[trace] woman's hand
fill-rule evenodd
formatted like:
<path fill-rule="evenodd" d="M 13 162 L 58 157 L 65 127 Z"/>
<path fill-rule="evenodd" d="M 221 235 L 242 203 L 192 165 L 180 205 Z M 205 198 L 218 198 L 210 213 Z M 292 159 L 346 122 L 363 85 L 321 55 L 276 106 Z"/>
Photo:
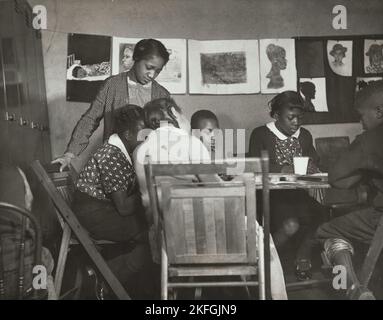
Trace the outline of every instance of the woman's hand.
<path fill-rule="evenodd" d="M 67 166 L 68 168 L 73 158 L 75 158 L 75 156 L 73 153 L 67 152 L 62 156 L 58 158 L 57 158 L 51 162 L 52 164 L 59 163 L 61 164 L 60 171 L 61 173 Z"/>

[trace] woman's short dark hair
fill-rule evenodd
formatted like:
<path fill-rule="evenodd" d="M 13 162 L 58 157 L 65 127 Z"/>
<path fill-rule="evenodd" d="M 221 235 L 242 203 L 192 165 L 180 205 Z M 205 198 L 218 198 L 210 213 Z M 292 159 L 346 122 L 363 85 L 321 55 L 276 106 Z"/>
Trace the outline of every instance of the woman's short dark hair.
<path fill-rule="evenodd" d="M 303 99 L 298 92 L 292 91 L 285 91 L 277 95 L 268 103 L 271 111 L 270 112 L 270 117 L 274 117 L 275 114 L 280 112 L 283 108 L 289 108 L 287 109 L 295 108 L 299 108 L 303 110 L 304 110 L 304 103 Z"/>
<path fill-rule="evenodd" d="M 137 62 L 141 60 L 145 59 L 150 56 L 158 56 L 164 59 L 165 63 L 166 64 L 169 60 L 169 53 L 165 46 L 164 47 L 163 43 L 155 39 L 144 39 L 142 40 L 141 40 L 135 45 L 133 55 L 133 60 Z"/>
<path fill-rule="evenodd" d="M 218 127 L 218 119 L 217 117 L 212 111 L 208 110 L 199 110 L 192 115 L 191 120 L 191 129 L 198 129 L 198 125 L 200 121 L 205 119 L 210 120 L 212 120 L 216 122 Z"/>
<path fill-rule="evenodd" d="M 177 112 L 182 113 L 181 109 L 172 98 L 159 98 L 149 102 L 144 106 L 145 118 L 145 125 L 154 130 L 160 127 L 160 121 L 167 121 L 171 123 L 176 127 L 179 127 L 178 123 L 174 115 L 171 110 L 173 107 Z"/>
<path fill-rule="evenodd" d="M 128 131 L 135 131 L 139 122 L 144 122 L 144 112 L 142 108 L 136 105 L 129 104 L 122 107 L 116 111 L 114 118 L 114 132 L 119 134 Z"/>

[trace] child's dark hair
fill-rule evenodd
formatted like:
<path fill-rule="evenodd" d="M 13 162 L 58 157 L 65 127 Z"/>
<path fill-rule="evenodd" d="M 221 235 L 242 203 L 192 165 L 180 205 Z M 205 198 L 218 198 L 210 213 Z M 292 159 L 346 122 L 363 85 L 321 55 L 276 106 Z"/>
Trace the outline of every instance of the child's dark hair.
<path fill-rule="evenodd" d="M 165 63 L 166 64 L 169 60 L 169 53 L 165 46 L 159 41 L 155 39 L 144 39 L 142 40 L 141 40 L 135 45 L 133 55 L 133 60 L 137 62 L 146 58 L 153 55 L 158 56 L 164 59 Z"/>
<path fill-rule="evenodd" d="M 154 130 L 160 127 L 160 121 L 167 121 L 172 124 L 176 127 L 180 127 L 176 119 L 174 114 L 172 113 L 171 108 L 174 108 L 177 112 L 181 113 L 182 112 L 180 108 L 172 98 L 161 98 L 150 101 L 144 106 L 145 118 L 145 125 Z"/>
<path fill-rule="evenodd" d="M 280 112 L 283 108 L 299 108 L 303 110 L 304 110 L 304 103 L 303 99 L 298 92 L 292 91 L 283 91 L 285 92 L 280 93 L 273 98 L 268 104 L 270 108 L 270 116 L 273 118 L 275 114 Z"/>
<path fill-rule="evenodd" d="M 218 119 L 217 117 L 212 111 L 208 110 L 199 110 L 194 113 L 191 118 L 191 129 L 198 129 L 198 125 L 200 121 L 206 119 L 215 121 L 217 124 L 218 127 L 219 125 Z"/>
<path fill-rule="evenodd" d="M 144 112 L 142 108 L 136 105 L 129 104 L 122 107 L 116 111 L 114 118 L 114 132 L 119 134 L 128 131 L 135 131 L 139 122 L 141 121 L 144 122 Z"/>

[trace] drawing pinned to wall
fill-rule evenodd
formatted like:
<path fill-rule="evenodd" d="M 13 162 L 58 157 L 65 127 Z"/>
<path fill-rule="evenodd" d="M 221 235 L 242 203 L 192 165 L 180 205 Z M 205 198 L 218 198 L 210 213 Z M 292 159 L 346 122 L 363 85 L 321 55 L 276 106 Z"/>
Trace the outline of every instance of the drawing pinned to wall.
<path fill-rule="evenodd" d="M 67 74 L 67 101 L 91 102 L 93 99 L 102 81 L 109 77 L 111 73 L 110 51 L 111 45 L 111 37 L 94 35 L 76 34 L 69 34 L 68 37 Z"/>
<path fill-rule="evenodd" d="M 299 90 L 301 95 L 304 100 L 305 112 L 328 112 L 327 102 L 326 87 L 326 79 L 323 77 L 319 78 L 299 78 Z"/>
<path fill-rule="evenodd" d="M 169 53 L 169 60 L 155 81 L 157 81 L 173 94 L 186 94 L 186 40 L 182 39 L 157 39 L 165 45 Z M 113 37 L 113 43 L 112 74 L 116 74 L 128 71 L 132 66 L 134 62 L 133 59 L 133 53 L 135 44 L 142 39 L 138 38 L 129 38 Z"/>
<path fill-rule="evenodd" d="M 227 84 L 246 83 L 247 79 L 246 66 L 246 56 L 245 52 L 226 52 L 224 53 L 219 53 L 203 54 L 202 52 L 200 56 L 201 60 L 201 64 L 202 80 L 203 84 Z"/>
<path fill-rule="evenodd" d="M 327 53 L 329 65 L 333 72 L 341 76 L 352 76 L 352 49 L 353 41 L 341 41 L 327 40 Z"/>
<path fill-rule="evenodd" d="M 369 85 L 374 82 L 378 81 L 383 80 L 383 77 L 357 77 L 356 80 L 356 86 L 355 91 L 357 92 L 361 90 Z"/>
<path fill-rule="evenodd" d="M 259 75 L 258 40 L 233 40 L 211 41 L 201 41 L 189 40 L 189 82 L 191 94 L 243 94 L 256 93 L 260 91 Z"/>
<path fill-rule="evenodd" d="M 115 75 L 119 73 L 128 71 L 132 66 L 134 62 L 133 59 L 133 54 L 134 48 L 136 43 L 142 39 L 138 38 L 129 38 L 113 37 L 112 52 L 112 74 Z"/>
<path fill-rule="evenodd" d="M 364 61 L 365 73 L 383 73 L 383 40 L 375 40 L 377 39 L 372 40 L 366 39 L 364 42 Z"/>
<path fill-rule="evenodd" d="M 295 44 L 294 39 L 262 39 L 260 42 L 260 63 L 261 85 L 261 93 L 278 93 L 287 90 L 296 90 L 297 74 L 295 60 Z"/>
<path fill-rule="evenodd" d="M 187 57 L 186 52 L 186 39 L 158 39 L 163 43 L 167 49 L 169 53 L 169 60 L 161 72 L 156 80 L 162 85 L 168 89 L 170 93 L 175 94 L 186 94 L 186 61 Z"/>

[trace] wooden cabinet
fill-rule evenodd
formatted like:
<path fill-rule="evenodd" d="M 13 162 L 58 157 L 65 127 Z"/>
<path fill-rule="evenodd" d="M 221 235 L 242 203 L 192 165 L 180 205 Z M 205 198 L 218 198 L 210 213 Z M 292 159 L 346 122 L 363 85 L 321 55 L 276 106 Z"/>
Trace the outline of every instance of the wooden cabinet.
<path fill-rule="evenodd" d="M 50 161 L 51 156 L 46 96 L 41 37 L 39 31 L 32 28 L 32 10 L 26 1 L 0 1 L 0 136 L 0 161 L 10 162 L 26 168 L 34 159 L 38 159 L 45 163 Z"/>

